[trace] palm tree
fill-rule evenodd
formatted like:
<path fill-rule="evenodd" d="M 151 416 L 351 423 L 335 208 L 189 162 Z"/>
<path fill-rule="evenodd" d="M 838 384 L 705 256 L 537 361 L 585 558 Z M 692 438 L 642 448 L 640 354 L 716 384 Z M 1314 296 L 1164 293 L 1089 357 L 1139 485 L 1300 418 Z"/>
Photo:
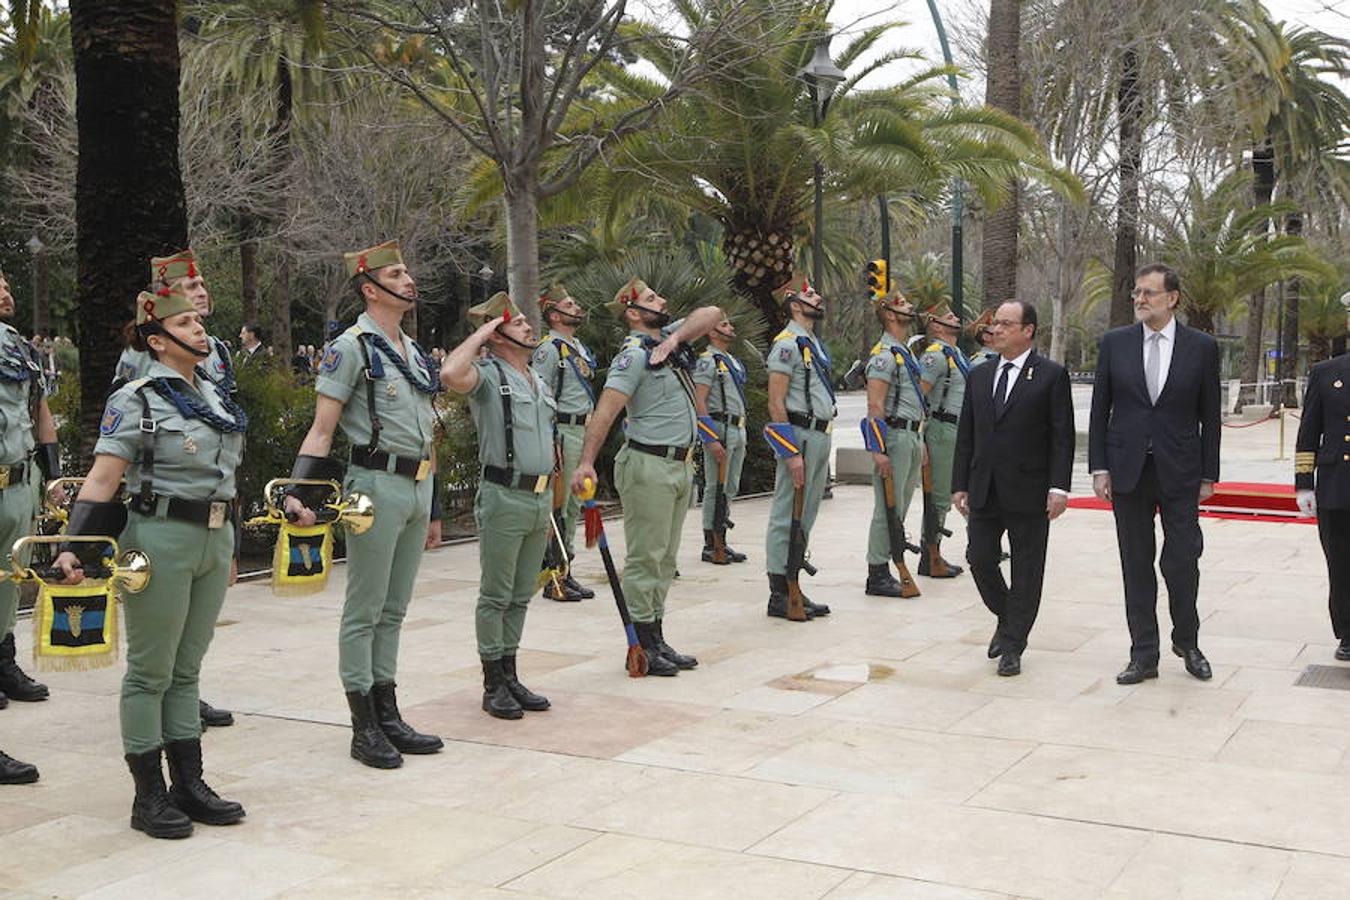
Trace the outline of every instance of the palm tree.
<path fill-rule="evenodd" d="M 763 7 L 720 38 L 746 48 L 734 64 L 715 69 L 667 115 L 658 129 L 631 138 L 613 160 L 614 171 L 603 191 L 613 216 L 632 198 L 650 190 L 705 214 L 723 227 L 722 250 L 733 271 L 736 290 L 751 298 L 770 323 L 782 324 L 784 314 L 770 294 L 787 281 L 800 261 L 797 248 L 808 226 L 814 161 L 824 161 L 831 198 L 861 198 L 884 192 L 906 195 L 916 202 L 939 200 L 952 176 L 959 176 L 991 202 L 1001 198 L 1009 179 L 1018 175 L 1038 177 L 1072 193 L 1078 185 L 1046 161 L 1032 130 L 999 110 L 974 107 L 949 108 L 949 96 L 942 84 L 947 68 L 928 68 L 893 87 L 875 90 L 859 88 L 861 79 L 896 60 L 919 58 L 911 52 L 892 52 L 864 65 L 859 62 L 893 26 L 879 25 L 860 32 L 834 60 L 849 75 L 837 90 L 820 127 L 811 127 L 810 95 L 798 73 L 827 29 L 829 0 L 751 0 L 740 7 Z M 627 70 L 610 74 L 615 87 L 636 97 L 652 97 L 661 85 Z M 688 31 L 716 12 L 691 4 L 677 5 Z M 652 52 L 646 57 L 662 73 L 672 62 L 669 52 Z"/>
<path fill-rule="evenodd" d="M 1020 119 L 1022 87 L 1019 67 L 1021 32 L 1021 0 L 990 0 L 987 53 L 986 104 Z M 998 302 L 1017 296 L 1018 234 L 1020 223 L 1020 189 L 1015 178 L 1008 183 L 1007 199 L 986 213 L 983 229 L 982 260 L 983 295 Z"/>
<path fill-rule="evenodd" d="M 1212 191 L 1206 192 L 1204 184 L 1193 175 L 1180 205 L 1184 216 L 1180 222 L 1164 226 L 1160 253 L 1182 276 L 1182 306 L 1191 325 L 1212 335 L 1216 315 L 1230 316 L 1241 308 L 1246 295 L 1296 275 L 1326 277 L 1329 267 L 1309 249 L 1301 236 L 1281 235 L 1269 239 L 1254 226 L 1260 222 L 1283 216 L 1292 210 L 1291 204 L 1277 203 L 1250 208 L 1251 175 L 1239 169 L 1222 180 Z"/>
<path fill-rule="evenodd" d="M 1303 336 L 1309 341 L 1309 366 L 1330 357 L 1333 342 L 1338 339 L 1344 340 L 1346 336 L 1346 310 L 1342 303 L 1342 296 L 1350 287 L 1350 273 L 1342 271 L 1329 278 L 1321 278 L 1311 281 L 1301 299 L 1300 322 Z"/>

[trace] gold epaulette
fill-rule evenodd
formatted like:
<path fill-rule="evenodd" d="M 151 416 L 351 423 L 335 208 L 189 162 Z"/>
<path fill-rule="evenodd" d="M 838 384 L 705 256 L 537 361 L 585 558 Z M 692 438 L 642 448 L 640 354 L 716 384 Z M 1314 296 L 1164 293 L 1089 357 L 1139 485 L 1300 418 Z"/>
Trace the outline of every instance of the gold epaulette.
<path fill-rule="evenodd" d="M 1315 472 L 1316 464 L 1316 451 L 1302 451 L 1295 454 L 1295 474 L 1311 474 Z"/>
<path fill-rule="evenodd" d="M 925 352 L 942 352 L 942 345 L 937 342 L 933 342 L 926 348 Z"/>
<path fill-rule="evenodd" d="M 145 377 L 140 377 L 127 383 L 124 387 L 134 390 L 138 390 L 149 382 L 151 378 Z"/>
<path fill-rule="evenodd" d="M 711 347 L 709 347 L 699 354 L 700 358 L 708 357 L 712 357 L 713 351 Z"/>
<path fill-rule="evenodd" d="M 641 346 L 641 339 L 628 334 L 623 340 L 620 351 Z"/>
<path fill-rule="evenodd" d="M 876 355 L 882 352 L 883 347 L 880 341 L 874 344 L 869 353 L 869 355 Z"/>
<path fill-rule="evenodd" d="M 774 343 L 784 339 L 791 339 L 795 341 L 796 335 L 791 331 L 787 329 L 784 329 L 775 336 L 773 340 Z"/>

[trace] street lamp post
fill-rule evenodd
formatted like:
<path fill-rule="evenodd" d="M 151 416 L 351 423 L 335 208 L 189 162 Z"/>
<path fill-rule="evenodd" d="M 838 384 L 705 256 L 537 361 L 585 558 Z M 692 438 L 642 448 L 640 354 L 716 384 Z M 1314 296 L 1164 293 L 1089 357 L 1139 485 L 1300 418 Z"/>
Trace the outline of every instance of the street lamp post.
<path fill-rule="evenodd" d="M 964 322 L 963 283 L 963 187 L 959 178 L 954 178 L 951 187 L 952 231 L 952 307 L 959 321 Z M 955 66 L 949 42 L 936 0 L 926 0 L 934 23 L 945 63 L 949 67 Z M 959 90 L 955 72 L 948 72 L 947 79 L 953 95 L 952 105 L 957 106 L 960 102 Z"/>
<path fill-rule="evenodd" d="M 47 248 L 37 235 L 33 234 L 24 245 L 32 256 L 33 303 L 33 320 L 32 325 L 34 334 L 44 334 L 48 329 L 48 279 L 43 252 Z"/>
<path fill-rule="evenodd" d="M 834 64 L 829 55 L 829 46 L 832 36 L 827 34 L 818 40 L 812 58 L 808 64 L 798 71 L 797 76 L 806 81 L 812 99 L 813 127 L 818 129 L 826 116 L 831 98 L 836 88 L 846 77 L 845 73 Z M 824 168 L 818 156 L 814 164 L 814 222 L 812 252 L 812 280 L 818 286 L 822 281 L 823 184 Z"/>

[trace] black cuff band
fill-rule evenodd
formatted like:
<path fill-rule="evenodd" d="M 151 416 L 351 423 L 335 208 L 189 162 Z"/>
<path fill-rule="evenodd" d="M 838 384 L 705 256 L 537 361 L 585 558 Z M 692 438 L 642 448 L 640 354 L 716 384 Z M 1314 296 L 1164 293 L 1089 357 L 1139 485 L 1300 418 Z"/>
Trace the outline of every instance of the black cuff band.
<path fill-rule="evenodd" d="M 321 457 L 301 454 L 297 456 L 291 472 L 290 478 L 331 481 L 336 482 L 340 487 L 345 477 L 345 469 L 339 461 L 330 457 Z M 288 488 L 286 493 L 296 497 L 307 507 L 316 511 L 326 500 L 331 499 L 327 489 L 319 486 L 293 486 Z"/>
<path fill-rule="evenodd" d="M 95 536 L 117 538 L 125 528 L 127 521 L 127 508 L 124 503 L 116 501 L 101 502 L 77 500 L 71 506 L 66 532 L 69 536 Z M 61 545 L 60 550 L 74 552 L 86 566 L 96 564 L 103 558 L 103 548 L 98 544 L 83 542 L 68 542 Z"/>
<path fill-rule="evenodd" d="M 35 460 L 44 477 L 44 481 L 49 481 L 62 477 L 62 470 L 59 444 L 54 442 L 38 444 L 35 450 Z"/>

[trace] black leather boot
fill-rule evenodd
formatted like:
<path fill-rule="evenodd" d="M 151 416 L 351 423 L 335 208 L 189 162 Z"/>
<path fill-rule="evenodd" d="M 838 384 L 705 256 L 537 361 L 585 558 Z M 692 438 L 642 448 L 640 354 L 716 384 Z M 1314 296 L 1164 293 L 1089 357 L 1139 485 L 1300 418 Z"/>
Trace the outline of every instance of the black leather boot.
<path fill-rule="evenodd" d="M 193 826 L 191 819 L 171 802 L 165 783 L 161 763 L 161 748 L 157 748 L 138 754 L 126 754 L 124 758 L 131 772 L 135 785 L 135 793 L 130 820 L 131 827 L 155 838 L 172 839 L 186 838 L 192 834 Z"/>
<path fill-rule="evenodd" d="M 899 581 L 892 576 L 888 564 L 869 564 L 865 592 L 868 596 L 902 597 L 902 587 Z"/>
<path fill-rule="evenodd" d="M 234 725 L 234 719 L 231 711 L 215 708 L 203 700 L 199 700 L 199 714 L 203 729 L 207 727 L 225 727 Z"/>
<path fill-rule="evenodd" d="M 675 663 L 661 653 L 660 645 L 656 636 L 655 623 L 633 622 L 640 643 L 647 655 L 648 661 L 648 675 L 664 677 L 676 676 L 680 670 Z"/>
<path fill-rule="evenodd" d="M 379 726 L 374 707 L 372 693 L 351 691 L 345 693 L 349 704 L 353 731 L 350 750 L 351 757 L 372 768 L 389 769 L 400 767 L 403 762 L 401 755 L 389 740 Z"/>
<path fill-rule="evenodd" d="M 507 689 L 523 710 L 528 711 L 543 711 L 549 709 L 551 705 L 548 699 L 531 691 L 518 680 L 516 664 L 516 655 L 503 655 L 500 661 L 503 669 L 503 675 Z"/>
<path fill-rule="evenodd" d="M 725 559 L 721 562 L 716 561 L 714 544 L 715 536 L 715 532 L 710 529 L 703 529 L 704 543 L 701 554 L 701 561 L 711 563 L 717 565 L 729 565 L 733 561 L 729 549 L 725 554 Z"/>
<path fill-rule="evenodd" d="M 482 659 L 482 664 L 484 679 L 484 693 L 482 703 L 482 709 L 494 717 L 505 719 L 520 719 L 524 716 L 522 705 L 513 697 L 506 683 L 504 665 L 502 659 L 494 660 Z"/>
<path fill-rule="evenodd" d="M 557 585 L 552 579 L 547 581 L 543 590 L 543 597 L 558 602 L 579 602 L 583 597 L 568 585 L 567 579 L 558 579 Z"/>
<path fill-rule="evenodd" d="M 438 736 L 419 733 L 403 720 L 397 705 L 394 682 L 377 682 L 372 685 L 371 695 L 378 725 L 393 746 L 402 753 L 418 755 L 435 753 L 442 749 L 444 743 Z"/>
<path fill-rule="evenodd" d="M 727 558 L 733 563 L 743 563 L 747 561 L 747 555 L 735 550 L 726 542 L 726 535 L 724 530 L 721 535 L 726 551 Z"/>
<path fill-rule="evenodd" d="M 766 613 L 769 617 L 787 618 L 787 600 L 788 588 L 786 576 L 779 574 L 769 574 L 770 595 L 768 601 Z M 813 618 L 812 605 L 803 598 L 806 612 L 808 619 Z"/>
<path fill-rule="evenodd" d="M 5 709 L 8 705 L 8 699 L 6 695 L 2 692 L 0 692 L 0 709 Z"/>
<path fill-rule="evenodd" d="M 588 588 L 576 581 L 570 572 L 563 580 L 564 586 L 571 591 L 581 599 L 592 599 L 596 596 L 594 590 Z"/>
<path fill-rule="evenodd" d="M 221 798 L 202 779 L 203 772 L 201 743 L 199 739 L 167 742 L 164 748 L 172 784 L 169 793 L 171 804 L 194 821 L 212 825 L 227 825 L 236 823 L 245 817 L 245 811 L 241 804 Z"/>
<path fill-rule="evenodd" d="M 665 641 L 663 630 L 663 620 L 658 618 L 652 623 L 657 644 L 661 656 L 674 664 L 678 669 L 685 670 L 696 668 L 699 662 L 694 656 L 680 654 Z"/>
<path fill-rule="evenodd" d="M 0 750 L 0 784 L 24 784 L 36 782 L 39 776 L 37 768 L 31 764 L 17 761 Z"/>
<path fill-rule="evenodd" d="M 928 577 L 939 578 L 953 578 L 960 575 L 964 571 L 963 567 L 948 562 L 941 556 L 939 543 L 925 543 L 919 555 L 918 574 Z"/>
<path fill-rule="evenodd" d="M 16 663 L 15 639 L 12 631 L 0 641 L 0 691 L 10 699 L 22 702 L 34 702 L 48 699 L 49 691 L 46 685 L 37 682 L 27 676 Z"/>

